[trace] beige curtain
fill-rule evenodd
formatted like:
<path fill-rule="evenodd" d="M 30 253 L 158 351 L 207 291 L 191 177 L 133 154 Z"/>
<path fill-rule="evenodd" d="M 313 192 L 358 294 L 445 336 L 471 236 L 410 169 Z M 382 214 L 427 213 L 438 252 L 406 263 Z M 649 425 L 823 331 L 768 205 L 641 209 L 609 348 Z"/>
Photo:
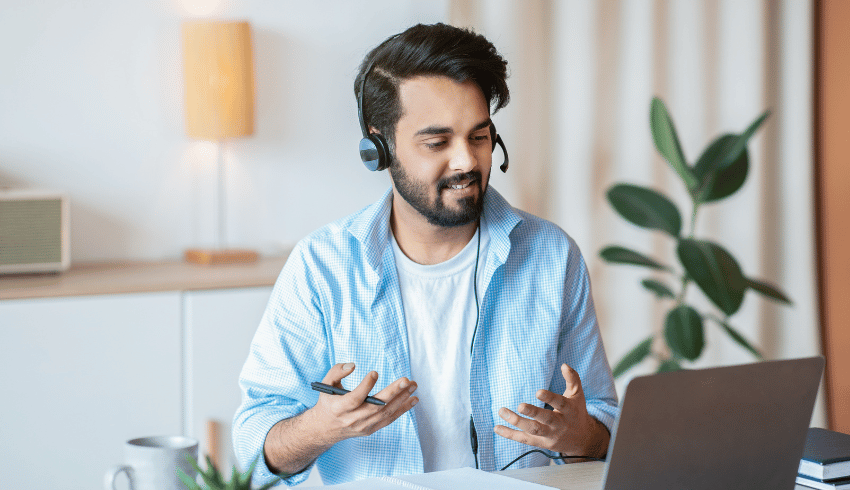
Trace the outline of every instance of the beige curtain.
<path fill-rule="evenodd" d="M 772 114 L 749 144 L 751 166 L 746 184 L 736 195 L 701 209 L 695 235 L 721 244 L 738 259 L 746 275 L 776 284 L 793 299 L 793 307 L 782 306 L 750 291 L 731 323 L 771 360 L 820 354 L 815 267 L 812 136 L 812 8 L 810 0 L 451 0 L 449 18 L 456 25 L 471 26 L 491 39 L 509 60 L 512 103 L 493 118 L 512 155 L 511 170 L 504 176 L 497 172 L 491 181 L 514 205 L 556 222 L 578 241 L 591 271 L 596 305 L 611 365 L 651 332 L 660 332 L 668 304 L 660 303 L 641 287 L 640 280 L 652 275 L 636 267 L 610 265 L 599 259 L 598 250 L 609 244 L 625 245 L 676 265 L 673 241 L 636 227 L 617 216 L 604 196 L 613 183 L 626 182 L 655 188 L 675 200 L 686 220 L 692 211 L 683 184 L 655 151 L 649 128 L 649 105 L 654 94 L 663 99 L 673 117 L 687 160 L 692 164 L 711 140 L 725 132 L 741 132 L 766 108 Z M 706 349 L 694 368 L 750 362 L 754 358 L 712 324 L 706 324 Z M 617 381 L 619 393 L 633 375 L 654 372 L 656 361 L 648 360 Z M 696 287 L 691 287 L 687 298 L 705 312 L 712 309 Z M 825 427 L 825 412 L 820 398 L 812 423 Z"/>

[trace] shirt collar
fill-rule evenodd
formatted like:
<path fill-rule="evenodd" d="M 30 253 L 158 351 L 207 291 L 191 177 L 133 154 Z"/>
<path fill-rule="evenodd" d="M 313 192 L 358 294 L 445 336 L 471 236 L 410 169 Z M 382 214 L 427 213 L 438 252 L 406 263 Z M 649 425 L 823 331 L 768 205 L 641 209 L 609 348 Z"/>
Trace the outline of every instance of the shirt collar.
<path fill-rule="evenodd" d="M 363 248 L 365 257 L 371 268 L 375 271 L 379 270 L 383 255 L 390 245 L 389 222 L 393 198 L 392 189 L 390 187 L 378 201 L 364 209 L 350 224 L 348 229 L 352 236 L 360 242 Z M 490 185 L 485 195 L 484 208 L 490 235 L 490 251 L 498 258 L 500 263 L 504 263 L 510 251 L 510 232 L 523 220 L 513 207 Z"/>

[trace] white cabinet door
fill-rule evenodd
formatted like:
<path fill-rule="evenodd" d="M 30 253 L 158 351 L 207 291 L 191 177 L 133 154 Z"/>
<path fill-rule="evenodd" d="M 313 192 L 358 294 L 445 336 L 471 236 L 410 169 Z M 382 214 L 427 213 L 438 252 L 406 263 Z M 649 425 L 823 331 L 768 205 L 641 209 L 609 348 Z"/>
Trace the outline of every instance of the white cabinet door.
<path fill-rule="evenodd" d="M 0 301 L 0 472 L 0 488 L 87 490 L 102 488 L 103 475 L 108 467 L 123 462 L 123 442 L 134 437 L 181 433 L 181 347 L 180 324 L 181 298 L 178 292 L 165 293 Z"/>
<path fill-rule="evenodd" d="M 216 420 L 221 428 L 220 435 L 221 466 L 229 470 L 235 461 L 231 439 L 232 418 L 241 401 L 241 392 L 238 385 L 239 374 L 248 354 L 250 345 L 271 293 L 271 287 L 221 290 L 185 292 L 185 310 L 187 329 L 188 360 L 187 413 L 191 420 L 186 421 L 191 436 L 201 439 L 201 455 L 209 451 L 206 433 L 207 420 Z M 314 471 L 304 486 L 321 484 L 318 474 Z"/>

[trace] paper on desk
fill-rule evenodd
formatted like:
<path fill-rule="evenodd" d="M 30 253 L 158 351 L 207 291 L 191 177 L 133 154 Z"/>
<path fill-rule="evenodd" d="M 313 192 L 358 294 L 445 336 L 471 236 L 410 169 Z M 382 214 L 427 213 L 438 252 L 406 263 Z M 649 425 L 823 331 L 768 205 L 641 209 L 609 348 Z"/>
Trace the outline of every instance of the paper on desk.
<path fill-rule="evenodd" d="M 462 468 L 420 474 L 392 477 L 372 478 L 329 487 L 338 490 L 397 490 L 401 489 L 416 490 L 455 490 L 459 488 L 485 488 L 489 490 L 558 490 L 553 488 L 471 468 L 466 467 Z"/>

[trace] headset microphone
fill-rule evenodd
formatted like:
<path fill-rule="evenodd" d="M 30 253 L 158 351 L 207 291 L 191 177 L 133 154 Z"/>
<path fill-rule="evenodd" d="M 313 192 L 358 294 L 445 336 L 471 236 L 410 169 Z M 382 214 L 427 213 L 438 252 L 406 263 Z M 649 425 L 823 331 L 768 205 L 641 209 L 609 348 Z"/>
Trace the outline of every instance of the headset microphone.
<path fill-rule="evenodd" d="M 390 162 L 390 155 L 389 146 L 384 136 L 378 133 L 371 133 L 367 128 L 363 114 L 364 96 L 367 78 L 373 68 L 374 60 L 368 66 L 364 73 L 361 83 L 358 101 L 358 113 L 361 130 L 363 136 L 359 144 L 359 152 L 362 161 L 369 171 L 378 171 L 388 169 Z M 504 161 L 500 167 L 503 173 L 507 171 L 509 164 L 508 152 L 500 136 L 496 131 L 495 125 L 491 122 L 490 127 L 490 133 L 492 144 L 492 151 L 494 151 L 497 144 L 501 147 L 504 155 Z"/>
<path fill-rule="evenodd" d="M 491 139 L 493 142 L 492 151 L 494 151 L 497 144 L 501 147 L 504 155 L 504 162 L 499 166 L 500 170 L 504 173 L 506 172 L 509 166 L 509 158 L 508 153 L 502 139 L 500 135 L 497 134 L 496 129 L 492 121 L 490 127 Z"/>

